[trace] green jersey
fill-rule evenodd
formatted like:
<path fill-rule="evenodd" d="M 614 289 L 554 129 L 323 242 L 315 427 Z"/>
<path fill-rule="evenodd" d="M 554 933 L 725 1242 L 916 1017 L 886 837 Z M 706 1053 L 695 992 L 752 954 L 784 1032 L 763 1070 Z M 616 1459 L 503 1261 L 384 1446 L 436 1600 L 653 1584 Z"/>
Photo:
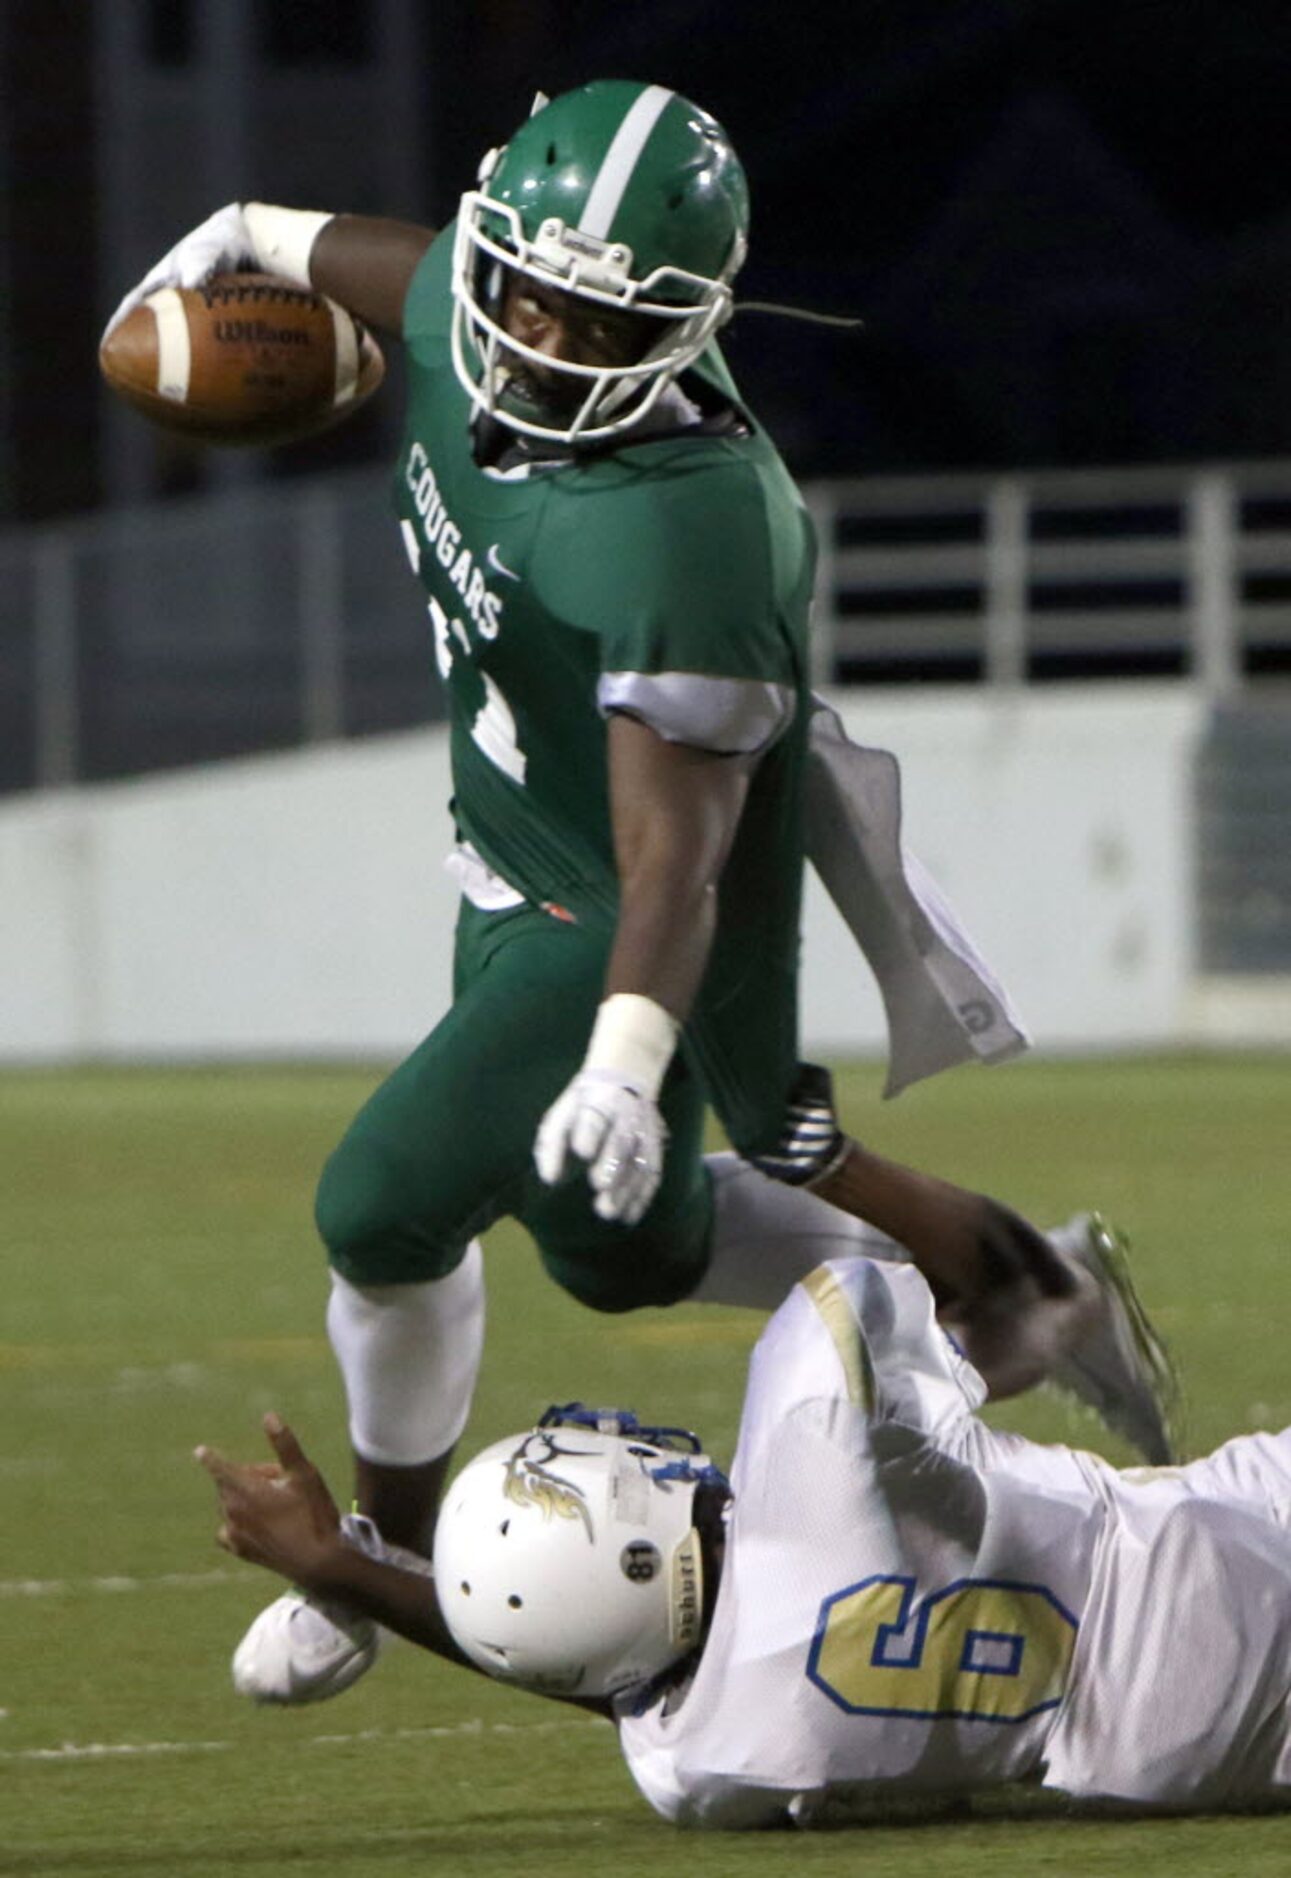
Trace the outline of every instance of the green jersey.
<path fill-rule="evenodd" d="M 774 448 L 756 423 L 695 423 L 545 460 L 520 452 L 482 469 L 473 456 L 468 404 L 449 355 L 451 231 L 438 237 L 413 279 L 404 314 L 409 370 L 409 424 L 397 476 L 397 503 L 408 554 L 427 591 L 437 662 L 448 691 L 456 825 L 487 863 L 528 900 L 610 934 L 618 908 L 607 783 L 606 712 L 627 708 L 669 738 L 717 751 L 761 753 L 720 891 L 713 953 L 683 1041 L 735 1146 L 750 1153 L 775 1141 L 797 1058 L 796 988 L 802 857 L 802 773 L 808 718 L 806 631 L 815 552 L 807 511 Z M 715 350 L 697 368 L 711 390 L 734 391 Z"/>

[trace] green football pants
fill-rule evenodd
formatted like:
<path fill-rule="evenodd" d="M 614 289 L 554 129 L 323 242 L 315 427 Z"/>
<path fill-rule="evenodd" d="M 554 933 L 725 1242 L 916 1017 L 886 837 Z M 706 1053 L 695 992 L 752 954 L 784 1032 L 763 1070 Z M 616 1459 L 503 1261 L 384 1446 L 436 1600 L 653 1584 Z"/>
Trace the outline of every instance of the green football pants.
<path fill-rule="evenodd" d="M 659 1102 L 670 1134 L 663 1178 L 652 1205 L 635 1228 L 598 1220 L 584 1172 L 551 1189 L 539 1181 L 531 1159 L 538 1121 L 580 1066 L 603 986 L 607 941 L 530 907 L 487 914 L 463 899 L 458 920 L 453 1004 L 443 1020 L 368 1099 L 325 1166 L 317 1194 L 316 1219 L 332 1266 L 356 1285 L 413 1282 L 442 1277 L 458 1264 L 470 1240 L 505 1214 L 518 1218 L 533 1236 L 546 1269 L 571 1294 L 593 1308 L 610 1311 L 670 1303 L 690 1294 L 707 1264 L 712 1204 L 702 1157 L 703 1091 L 680 1054 L 670 1068 Z"/>

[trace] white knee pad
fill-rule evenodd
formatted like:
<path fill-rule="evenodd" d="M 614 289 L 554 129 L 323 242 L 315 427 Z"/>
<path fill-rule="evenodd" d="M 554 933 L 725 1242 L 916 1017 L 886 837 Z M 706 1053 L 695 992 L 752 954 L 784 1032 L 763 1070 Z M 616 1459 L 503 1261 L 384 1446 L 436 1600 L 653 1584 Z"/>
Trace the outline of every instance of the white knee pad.
<path fill-rule="evenodd" d="M 454 1445 L 466 1424 L 483 1345 L 484 1323 L 483 1265 L 480 1245 L 473 1240 L 458 1268 L 440 1281 L 358 1287 L 333 1271 L 326 1325 L 346 1389 L 351 1443 L 357 1455 L 375 1463 L 410 1466 L 436 1459 Z"/>
<path fill-rule="evenodd" d="M 731 1152 L 705 1157 L 713 1183 L 714 1221 L 710 1263 L 691 1300 L 770 1310 L 776 1308 L 799 1281 L 826 1259 L 858 1256 L 908 1262 L 908 1253 L 886 1235 L 842 1212 L 806 1190 L 774 1181 Z"/>

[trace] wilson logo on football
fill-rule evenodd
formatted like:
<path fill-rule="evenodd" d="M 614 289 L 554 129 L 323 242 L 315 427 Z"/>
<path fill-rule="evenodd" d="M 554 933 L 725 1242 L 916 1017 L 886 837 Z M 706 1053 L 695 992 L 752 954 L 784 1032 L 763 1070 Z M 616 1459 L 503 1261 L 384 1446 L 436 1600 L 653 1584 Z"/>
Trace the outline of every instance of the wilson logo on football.
<path fill-rule="evenodd" d="M 214 339 L 221 343 L 253 343 L 258 345 L 307 346 L 311 344 L 310 334 L 300 328 L 274 327 L 264 320 L 224 319 L 213 322 L 212 332 Z"/>

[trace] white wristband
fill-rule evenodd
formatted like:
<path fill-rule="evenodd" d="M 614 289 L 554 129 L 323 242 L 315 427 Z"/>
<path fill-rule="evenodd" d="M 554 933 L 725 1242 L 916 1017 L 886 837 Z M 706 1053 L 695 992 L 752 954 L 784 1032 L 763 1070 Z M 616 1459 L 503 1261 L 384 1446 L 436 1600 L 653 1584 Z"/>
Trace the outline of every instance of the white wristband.
<path fill-rule="evenodd" d="M 332 213 L 282 208 L 255 202 L 243 204 L 243 216 L 257 263 L 261 270 L 305 288 L 310 288 L 309 258 L 315 240 L 322 227 L 334 218 Z"/>
<path fill-rule="evenodd" d="M 654 1100 L 675 1049 L 680 1026 L 675 1018 L 653 999 L 637 994 L 617 993 L 601 1001 L 583 1067 L 587 1070 L 614 1073 Z"/>

